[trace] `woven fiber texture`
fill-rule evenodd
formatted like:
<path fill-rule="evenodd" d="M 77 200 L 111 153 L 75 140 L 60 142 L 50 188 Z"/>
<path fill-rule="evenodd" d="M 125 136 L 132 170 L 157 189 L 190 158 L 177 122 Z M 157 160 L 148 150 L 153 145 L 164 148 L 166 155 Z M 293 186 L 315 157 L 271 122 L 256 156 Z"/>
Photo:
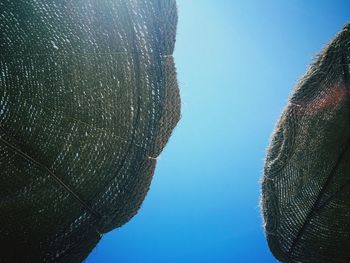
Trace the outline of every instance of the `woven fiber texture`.
<path fill-rule="evenodd" d="M 80 262 L 85 259 L 104 233 L 121 226 L 136 214 L 149 188 L 157 159 L 180 117 L 180 100 L 172 54 L 175 42 L 177 18 L 176 4 L 174 0 L 1 0 L 0 5 L 0 189 L 0 262 Z"/>
<path fill-rule="evenodd" d="M 276 258 L 284 262 L 316 262 L 320 263 L 343 262 L 350 262 L 350 107 L 350 74 L 349 70 L 350 52 L 350 23 L 342 30 L 317 57 L 305 76 L 300 80 L 292 94 L 274 132 L 267 156 L 262 185 L 262 208 L 265 221 L 265 231 L 270 248 Z"/>

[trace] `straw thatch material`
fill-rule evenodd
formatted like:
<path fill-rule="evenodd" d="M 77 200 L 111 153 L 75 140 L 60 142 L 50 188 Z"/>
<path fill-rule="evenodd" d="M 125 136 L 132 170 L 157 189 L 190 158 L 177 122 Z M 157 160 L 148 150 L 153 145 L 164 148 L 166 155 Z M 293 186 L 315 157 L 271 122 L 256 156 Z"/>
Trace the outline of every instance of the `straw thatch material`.
<path fill-rule="evenodd" d="M 177 14 L 175 0 L 73 0 L 52 1 L 48 0 L 1 0 L 0 5 L 0 182 L 0 262 L 81 262 L 99 241 L 102 234 L 122 225 L 135 215 L 149 188 L 157 157 L 161 152 L 180 116 L 180 102 L 172 54 L 175 41 Z"/>
<path fill-rule="evenodd" d="M 350 110 L 350 80 L 349 76 L 350 46 L 350 24 L 348 24 L 320 54 L 305 76 L 301 79 L 293 93 L 278 123 L 269 148 L 265 166 L 264 176 L 262 186 L 262 206 L 265 223 L 266 236 L 271 250 L 276 257 L 283 262 L 350 262 Z"/>

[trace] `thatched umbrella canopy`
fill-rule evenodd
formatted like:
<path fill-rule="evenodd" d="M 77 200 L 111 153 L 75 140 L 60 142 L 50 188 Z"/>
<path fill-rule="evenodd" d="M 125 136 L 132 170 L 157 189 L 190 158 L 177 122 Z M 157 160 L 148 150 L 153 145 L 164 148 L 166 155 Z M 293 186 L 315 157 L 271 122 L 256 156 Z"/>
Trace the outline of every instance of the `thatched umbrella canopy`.
<path fill-rule="evenodd" d="M 272 138 L 265 165 L 265 169 L 262 187 L 262 206 L 265 223 L 265 229 L 270 248 L 275 256 L 283 262 L 292 262 L 345 263 L 350 262 L 350 111 L 350 73 L 349 69 L 350 55 L 350 23 L 343 29 L 318 56 L 306 74 L 299 82 L 292 95 L 278 123 Z"/>
<path fill-rule="evenodd" d="M 180 102 L 172 54 L 175 42 L 177 15 L 175 0 L 64 0 L 60 1 L 40 0 L 2 0 L 0 4 L 0 175 L 0 262 L 81 262 L 95 246 L 103 234 L 126 223 L 138 210 L 149 188 L 157 158 L 168 139 L 180 116 Z"/>

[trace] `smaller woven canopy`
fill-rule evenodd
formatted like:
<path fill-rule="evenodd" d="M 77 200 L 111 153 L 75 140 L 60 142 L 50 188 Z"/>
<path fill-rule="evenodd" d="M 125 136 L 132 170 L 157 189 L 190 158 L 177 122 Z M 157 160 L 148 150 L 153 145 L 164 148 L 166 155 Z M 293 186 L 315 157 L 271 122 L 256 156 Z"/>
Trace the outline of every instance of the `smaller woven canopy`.
<path fill-rule="evenodd" d="M 180 100 L 172 54 L 175 42 L 177 15 L 175 0 L 15 0 L 1 0 L 0 5 L 0 48 L 1 52 L 0 69 L 0 262 L 80 262 L 85 259 L 104 233 L 121 226 L 136 214 L 149 188 L 157 158 L 167 141 L 180 116 Z"/>
<path fill-rule="evenodd" d="M 305 76 L 301 79 L 293 92 L 273 134 L 266 161 L 262 186 L 262 208 L 265 221 L 265 231 L 270 248 L 275 257 L 283 262 L 291 262 L 346 263 L 350 262 L 350 88 L 349 66 L 350 58 L 350 23 L 344 28 L 317 57 Z"/>

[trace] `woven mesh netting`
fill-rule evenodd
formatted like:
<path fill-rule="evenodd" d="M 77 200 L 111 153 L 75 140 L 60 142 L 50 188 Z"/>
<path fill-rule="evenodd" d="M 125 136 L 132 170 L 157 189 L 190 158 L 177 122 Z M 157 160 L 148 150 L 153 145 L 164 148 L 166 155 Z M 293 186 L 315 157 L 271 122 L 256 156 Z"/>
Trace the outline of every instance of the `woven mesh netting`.
<path fill-rule="evenodd" d="M 172 54 L 175 42 L 177 15 L 175 0 L 64 0 L 60 1 L 40 0 L 0 0 L 0 7 L 0 184 L 0 262 L 81 262 L 95 246 L 103 234 L 126 223 L 138 210 L 149 188 L 157 157 L 162 150 L 180 117 L 180 100 Z"/>
<path fill-rule="evenodd" d="M 300 80 L 291 97 L 276 127 L 268 152 L 262 185 L 262 206 L 267 239 L 271 250 L 276 257 L 283 262 L 350 262 L 350 107 L 350 74 L 349 70 L 350 52 L 350 23 L 344 28 L 317 57 L 305 76 Z"/>

